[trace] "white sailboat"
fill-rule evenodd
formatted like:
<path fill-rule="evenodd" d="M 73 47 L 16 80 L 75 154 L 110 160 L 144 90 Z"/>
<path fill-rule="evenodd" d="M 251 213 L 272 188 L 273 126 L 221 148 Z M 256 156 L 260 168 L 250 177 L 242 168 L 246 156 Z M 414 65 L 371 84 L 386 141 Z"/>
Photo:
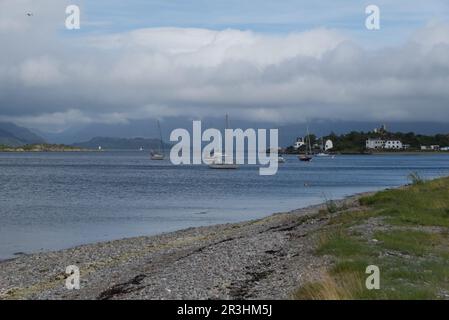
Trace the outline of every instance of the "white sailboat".
<path fill-rule="evenodd" d="M 239 166 L 235 163 L 234 164 L 233 156 L 231 155 L 224 154 L 219 152 L 215 152 L 212 156 L 204 160 L 208 165 L 210 169 L 238 169 Z M 228 115 L 226 115 L 226 123 L 225 127 L 227 130 L 229 126 L 229 122 Z"/>
<path fill-rule="evenodd" d="M 325 157 L 329 156 L 329 154 L 325 152 L 324 141 L 322 136 L 321 140 L 321 144 L 320 151 L 318 154 L 315 155 L 318 157 Z"/>
<path fill-rule="evenodd" d="M 233 163 L 227 163 L 227 160 L 225 160 L 230 158 L 230 156 L 224 155 L 223 157 L 217 158 L 212 161 L 213 162 L 209 164 L 209 168 L 214 169 L 238 169 L 239 167 L 237 164 Z"/>
<path fill-rule="evenodd" d="M 278 158 L 278 163 L 285 163 L 286 161 L 287 160 L 283 157 L 279 155 Z"/>
<path fill-rule="evenodd" d="M 332 140 L 327 140 L 325 144 L 325 149 L 326 151 L 334 148 Z"/>
<path fill-rule="evenodd" d="M 159 133 L 160 138 L 159 140 L 160 144 L 159 146 L 159 150 L 155 151 L 151 151 L 151 160 L 164 160 L 163 145 L 162 134 L 159 119 L 157 122 Z"/>
<path fill-rule="evenodd" d="M 278 154 L 277 162 L 280 163 L 285 163 L 286 161 L 286 160 L 280 153 L 281 148 L 278 148 L 277 152 Z M 259 151 L 259 153 L 264 153 L 268 154 L 272 152 L 273 149 L 271 147 L 270 149 L 264 150 Z"/>
<path fill-rule="evenodd" d="M 327 140 L 325 145 L 324 142 L 323 138 L 321 138 L 321 151 L 317 154 L 315 155 L 318 157 L 326 157 L 330 156 L 330 155 L 327 151 L 333 148 L 333 144 L 331 140 Z"/>

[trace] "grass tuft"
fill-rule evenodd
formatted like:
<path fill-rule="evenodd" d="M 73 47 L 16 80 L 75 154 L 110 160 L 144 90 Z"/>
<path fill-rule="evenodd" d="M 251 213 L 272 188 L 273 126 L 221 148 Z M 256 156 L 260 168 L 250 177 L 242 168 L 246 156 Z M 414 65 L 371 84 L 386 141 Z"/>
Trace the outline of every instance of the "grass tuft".
<path fill-rule="evenodd" d="M 356 294 L 363 291 L 362 280 L 357 273 L 349 274 L 345 274 L 345 276 L 336 278 L 325 272 L 318 281 L 309 283 L 297 290 L 293 295 L 293 299 L 304 300 L 351 300 L 356 298 Z"/>
<path fill-rule="evenodd" d="M 408 179 L 411 181 L 412 185 L 420 185 L 424 184 L 425 180 L 422 178 L 418 172 L 412 172 L 408 175 Z"/>

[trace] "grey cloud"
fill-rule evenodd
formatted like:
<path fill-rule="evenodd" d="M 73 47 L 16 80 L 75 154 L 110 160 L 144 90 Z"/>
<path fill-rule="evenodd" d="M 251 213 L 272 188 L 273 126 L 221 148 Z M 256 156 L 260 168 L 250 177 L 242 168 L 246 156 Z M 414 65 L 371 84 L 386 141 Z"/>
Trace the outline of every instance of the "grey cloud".
<path fill-rule="evenodd" d="M 294 34 L 273 36 L 246 31 L 166 28 L 143 29 L 121 34 L 71 37 L 63 33 L 34 31 L 27 26 L 7 26 L 5 22 L 0 28 L 0 40 L 9 47 L 0 53 L 0 118 L 43 128 L 61 128 L 77 124 L 97 122 L 112 123 L 148 117 L 185 116 L 211 116 L 224 114 L 224 109 L 235 117 L 262 121 L 297 122 L 313 119 L 421 121 L 446 121 L 449 117 L 449 89 L 449 27 L 444 24 L 433 24 L 416 32 L 405 44 L 373 51 L 366 49 L 334 30 L 318 29 Z M 55 22 L 51 20 L 43 29 L 48 31 Z M 53 16 L 52 9 L 46 14 Z"/>

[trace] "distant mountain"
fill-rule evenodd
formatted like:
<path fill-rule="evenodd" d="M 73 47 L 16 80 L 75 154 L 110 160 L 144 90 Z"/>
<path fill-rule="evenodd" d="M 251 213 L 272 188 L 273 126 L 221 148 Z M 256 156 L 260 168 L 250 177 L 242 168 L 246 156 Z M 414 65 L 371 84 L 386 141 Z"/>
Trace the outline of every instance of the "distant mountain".
<path fill-rule="evenodd" d="M 81 141 L 88 141 L 94 137 L 104 137 L 125 138 L 132 139 L 136 137 L 143 137 L 154 138 L 159 137 L 159 133 L 157 125 L 156 119 L 149 119 L 144 120 L 130 120 L 125 123 L 95 123 L 70 127 L 60 132 L 46 132 L 43 130 L 35 130 L 38 134 L 42 136 L 48 141 L 52 143 L 73 144 L 78 143 Z M 163 140 L 168 142 L 170 133 L 175 128 L 182 128 L 188 125 L 192 127 L 192 122 L 186 121 L 183 118 L 182 121 L 173 121 L 171 118 L 170 121 L 161 121 L 162 132 Z"/>
<path fill-rule="evenodd" d="M 14 147 L 21 146 L 28 144 L 41 144 L 47 142 L 43 138 L 26 128 L 18 126 L 12 123 L 6 122 L 0 122 L 0 145 L 5 145 Z"/>
<path fill-rule="evenodd" d="M 137 120 L 130 120 L 125 123 L 109 124 L 93 123 L 86 125 L 73 127 L 57 133 L 52 133 L 40 131 L 35 131 L 41 136 L 51 143 L 55 143 L 72 144 L 81 141 L 87 141 L 94 137 L 107 137 L 126 138 L 130 139 L 141 136 L 146 137 L 158 137 L 159 135 L 155 119 L 141 119 Z M 352 131 L 370 131 L 380 126 L 383 122 L 332 121 L 318 121 L 318 120 L 299 123 L 285 124 L 280 124 L 273 122 L 260 122 L 235 119 L 231 113 L 230 118 L 230 124 L 231 128 L 240 128 L 244 129 L 251 128 L 257 129 L 262 128 L 268 129 L 273 128 L 279 128 L 279 145 L 286 147 L 295 143 L 297 137 L 306 135 L 308 125 L 310 132 L 318 136 L 328 135 L 332 132 L 339 134 L 343 134 Z M 395 132 L 399 131 L 404 132 L 412 131 L 416 133 L 431 135 L 439 133 L 449 133 L 449 127 L 448 123 L 411 122 L 386 122 L 389 131 Z M 169 141 L 169 137 L 172 130 L 178 128 L 186 128 L 190 133 L 192 126 L 192 120 L 200 120 L 187 117 L 172 117 L 161 120 L 162 136 L 164 141 Z M 202 118 L 202 129 L 215 128 L 222 130 L 225 126 L 225 115 L 214 118 Z"/>
<path fill-rule="evenodd" d="M 73 146 L 91 149 L 97 149 L 100 145 L 103 150 L 111 149 L 120 150 L 137 150 L 141 148 L 141 147 L 145 150 L 156 150 L 160 148 L 160 140 L 156 139 L 138 138 L 125 138 L 103 137 L 96 137 L 86 142 L 75 143 L 71 145 Z M 164 143 L 164 149 L 169 147 L 169 145 Z"/>

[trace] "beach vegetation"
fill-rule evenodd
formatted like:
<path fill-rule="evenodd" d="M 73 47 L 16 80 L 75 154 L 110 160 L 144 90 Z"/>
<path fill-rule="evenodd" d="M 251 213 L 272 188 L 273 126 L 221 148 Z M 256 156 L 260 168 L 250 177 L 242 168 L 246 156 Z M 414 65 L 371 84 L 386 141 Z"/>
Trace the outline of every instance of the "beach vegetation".
<path fill-rule="evenodd" d="M 424 179 L 422 178 L 418 172 L 411 172 L 408 176 L 408 178 L 411 182 L 412 184 L 417 185 L 422 184 L 424 183 Z"/>
<path fill-rule="evenodd" d="M 423 181 L 403 188 L 383 191 L 360 199 L 361 209 L 357 210 L 342 212 L 336 217 L 331 218 L 326 227 L 318 233 L 315 255 L 332 257 L 332 266 L 322 272 L 322 277 L 301 286 L 292 296 L 296 299 L 329 299 L 333 300 L 348 299 L 447 299 L 449 295 L 449 177 L 430 181 Z M 378 266 L 380 271 L 380 290 L 368 290 L 365 285 L 366 269 L 370 265 Z"/>

